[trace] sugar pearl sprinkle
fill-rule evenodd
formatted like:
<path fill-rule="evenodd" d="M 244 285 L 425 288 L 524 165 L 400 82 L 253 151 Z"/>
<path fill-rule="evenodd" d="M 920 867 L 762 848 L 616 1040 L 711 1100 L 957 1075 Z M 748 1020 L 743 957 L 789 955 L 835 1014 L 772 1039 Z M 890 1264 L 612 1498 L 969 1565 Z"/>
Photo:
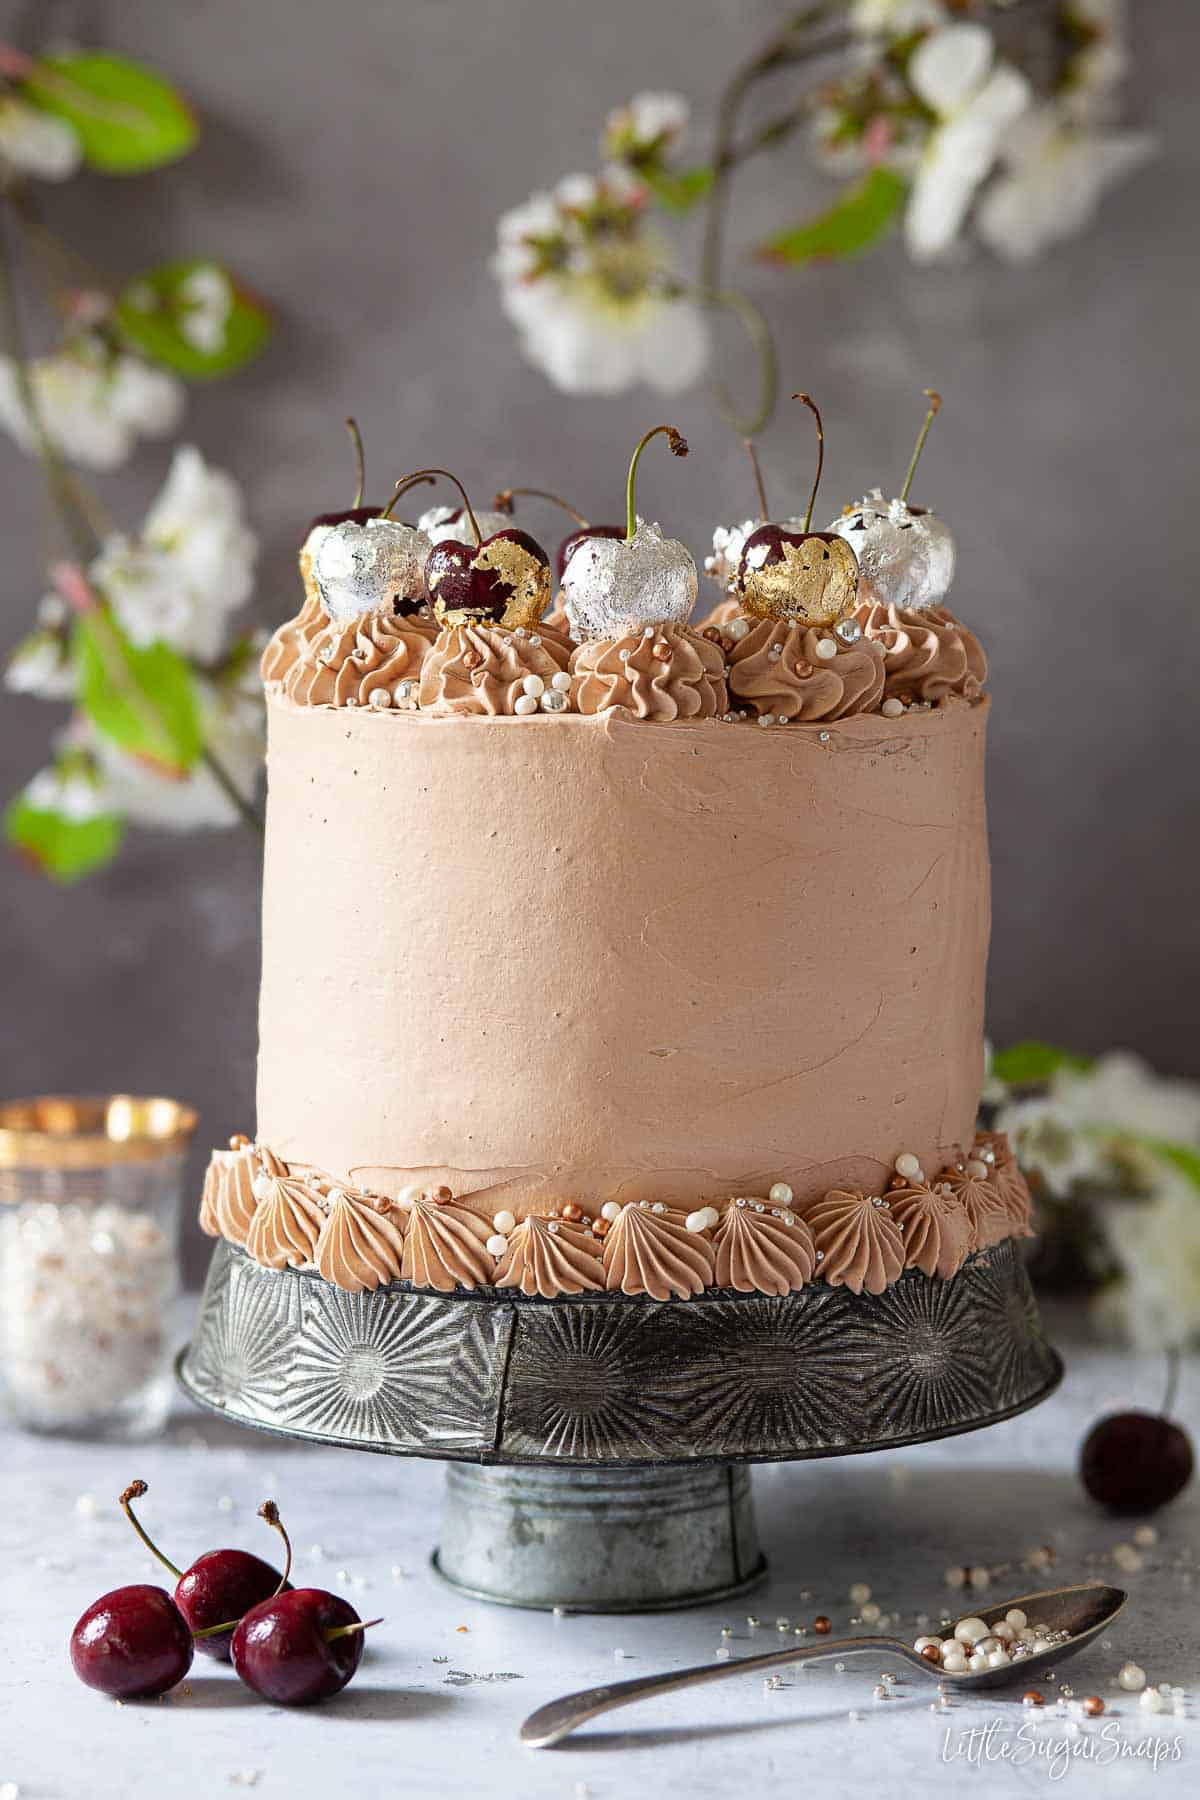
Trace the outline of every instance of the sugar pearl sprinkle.
<path fill-rule="evenodd" d="M 1041 1655 L 1068 1641 L 1070 1633 L 1028 1619 L 1021 1608 L 1011 1608 L 1003 1619 L 990 1623 L 975 1615 L 959 1619 L 951 1634 L 941 1639 L 924 1634 L 914 1640 L 913 1647 L 916 1652 L 949 1675 L 960 1676 L 1007 1668 L 1033 1655 Z M 1060 1691 L 1067 1700 L 1072 1696 L 1068 1686 Z"/>

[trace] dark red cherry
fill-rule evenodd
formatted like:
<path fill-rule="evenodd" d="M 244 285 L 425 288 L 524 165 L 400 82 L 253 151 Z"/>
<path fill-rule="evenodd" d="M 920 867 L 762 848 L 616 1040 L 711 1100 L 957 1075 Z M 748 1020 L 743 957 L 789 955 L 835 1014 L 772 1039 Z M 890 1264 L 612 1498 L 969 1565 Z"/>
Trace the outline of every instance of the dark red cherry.
<path fill-rule="evenodd" d="M 566 565 L 574 551 L 583 543 L 589 540 L 598 538 L 616 540 L 624 540 L 626 536 L 626 528 L 622 525 L 599 524 L 583 526 L 569 534 L 559 546 L 556 558 L 556 579 L 561 582 Z"/>
<path fill-rule="evenodd" d="M 545 551 L 530 534 L 516 527 L 504 529 L 474 545 L 458 539 L 445 539 L 434 546 L 425 564 L 425 583 L 439 621 L 455 614 L 488 623 L 531 626 L 539 620 L 549 598 L 549 559 Z"/>
<path fill-rule="evenodd" d="M 857 556 L 846 540 L 831 532 L 814 532 L 809 528 L 823 467 L 823 426 L 819 410 L 809 394 L 795 394 L 810 408 L 816 423 L 818 454 L 815 476 L 803 521 L 799 531 L 772 522 L 760 526 L 747 537 L 734 578 L 734 587 L 746 612 L 757 618 L 786 620 L 808 627 L 832 626 L 852 610 L 857 596 L 859 573 Z"/>
<path fill-rule="evenodd" d="M 1090 1431 L 1080 1453 L 1080 1476 L 1087 1491 L 1098 1503 L 1115 1513 L 1140 1514 L 1154 1511 L 1173 1500 L 1186 1487 L 1194 1472 L 1193 1444 L 1182 1427 L 1163 1414 L 1132 1410 L 1103 1417 Z"/>
<path fill-rule="evenodd" d="M 264 1600 L 280 1591 L 281 1573 L 256 1555 L 235 1548 L 213 1550 L 197 1558 L 181 1577 L 175 1588 L 174 1600 L 191 1631 L 198 1633 L 228 1622 L 229 1630 L 197 1639 L 196 1650 L 219 1660 L 228 1661 L 235 1622 Z M 291 1591 L 291 1584 L 284 1582 L 283 1591 Z"/>
<path fill-rule="evenodd" d="M 70 1635 L 70 1657 L 77 1676 L 86 1685 L 118 1699 L 154 1697 L 177 1685 L 187 1674 L 193 1659 L 193 1640 L 186 1621 L 166 1591 L 153 1585 L 135 1585 L 115 1589 L 95 1601 L 81 1616 Z"/>
<path fill-rule="evenodd" d="M 351 1680 L 361 1661 L 365 1625 L 348 1602 L 326 1591 L 311 1588 L 294 1590 L 262 1602 L 242 1619 L 232 1637 L 232 1662 L 242 1680 L 257 1693 L 279 1704 L 303 1705 L 331 1697 Z"/>
<path fill-rule="evenodd" d="M 280 1590 L 290 1590 L 291 1545 L 273 1501 L 265 1501 L 258 1514 L 281 1535 L 287 1552 L 283 1574 L 252 1553 L 229 1547 L 204 1553 L 182 1572 L 157 1547 L 133 1512 L 132 1503 L 148 1491 L 146 1482 L 137 1479 L 119 1496 L 119 1502 L 135 1532 L 160 1563 L 178 1577 L 173 1600 L 190 1631 L 197 1634 L 196 1649 L 218 1660 L 228 1661 L 234 1626 L 249 1609 Z M 213 1629 L 227 1624 L 226 1631 Z"/>

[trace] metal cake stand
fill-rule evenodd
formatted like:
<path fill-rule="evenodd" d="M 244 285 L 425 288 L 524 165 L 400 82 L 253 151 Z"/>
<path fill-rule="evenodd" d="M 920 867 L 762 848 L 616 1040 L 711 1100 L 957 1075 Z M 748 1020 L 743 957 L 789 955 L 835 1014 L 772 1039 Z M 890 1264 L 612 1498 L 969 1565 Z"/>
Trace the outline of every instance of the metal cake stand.
<path fill-rule="evenodd" d="M 265 1270 L 223 1240 L 214 1253 L 193 1338 L 176 1363 L 182 1388 L 200 1405 L 254 1428 L 329 1445 L 448 1461 L 447 1489 L 435 1569 L 471 1596 L 524 1607 L 623 1612 L 699 1604 L 742 1591 L 766 1573 L 755 1527 L 748 1464 L 849 1455 L 919 1443 L 988 1426 L 1034 1406 L 1057 1387 L 1063 1366 L 1043 1337 L 1023 1263 L 1010 1241 L 973 1256 L 952 1281 L 931 1280 L 912 1270 L 878 1298 L 819 1285 L 781 1298 L 718 1291 L 682 1303 L 600 1294 L 546 1301 L 497 1290 L 440 1295 L 399 1283 L 372 1293 L 350 1294 L 307 1272 Z"/>

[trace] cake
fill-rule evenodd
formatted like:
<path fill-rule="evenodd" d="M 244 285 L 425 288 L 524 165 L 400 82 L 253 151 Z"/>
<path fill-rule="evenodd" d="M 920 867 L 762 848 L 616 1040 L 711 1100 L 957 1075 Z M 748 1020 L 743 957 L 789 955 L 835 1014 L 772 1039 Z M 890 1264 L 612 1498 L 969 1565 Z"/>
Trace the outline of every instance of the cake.
<path fill-rule="evenodd" d="M 213 1153 L 200 1222 L 265 1270 L 304 1271 L 342 1290 L 512 1295 L 539 1306 L 590 1293 L 688 1305 L 707 1294 L 784 1296 L 823 1286 L 870 1298 L 900 1283 L 953 1284 L 968 1262 L 1030 1232 L 1030 1197 L 1006 1141 L 977 1131 L 990 909 L 983 763 L 989 704 L 984 650 L 946 605 L 954 544 L 936 516 L 874 491 L 819 533 L 797 519 L 715 534 L 721 601 L 697 624 L 695 566 L 684 547 L 634 516 L 632 482 L 627 534 L 577 532 L 556 594 L 546 553 L 508 518 L 437 509 L 413 527 L 365 510 L 320 520 L 301 552 L 304 606 L 267 646 L 268 772 L 256 1133 Z"/>

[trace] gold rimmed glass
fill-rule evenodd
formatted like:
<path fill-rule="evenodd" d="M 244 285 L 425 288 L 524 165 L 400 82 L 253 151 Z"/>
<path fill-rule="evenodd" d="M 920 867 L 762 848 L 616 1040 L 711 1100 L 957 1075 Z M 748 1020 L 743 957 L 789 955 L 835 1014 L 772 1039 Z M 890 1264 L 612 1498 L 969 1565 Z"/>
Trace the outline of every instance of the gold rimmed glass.
<path fill-rule="evenodd" d="M 9 1409 L 17 1421 L 31 1430 L 124 1438 L 149 1436 L 162 1427 L 170 1403 L 169 1313 L 179 1285 L 178 1246 L 179 1207 L 186 1156 L 196 1122 L 194 1110 L 168 1098 L 119 1095 L 96 1097 L 46 1096 L 0 1103 L 0 1372 Z"/>

